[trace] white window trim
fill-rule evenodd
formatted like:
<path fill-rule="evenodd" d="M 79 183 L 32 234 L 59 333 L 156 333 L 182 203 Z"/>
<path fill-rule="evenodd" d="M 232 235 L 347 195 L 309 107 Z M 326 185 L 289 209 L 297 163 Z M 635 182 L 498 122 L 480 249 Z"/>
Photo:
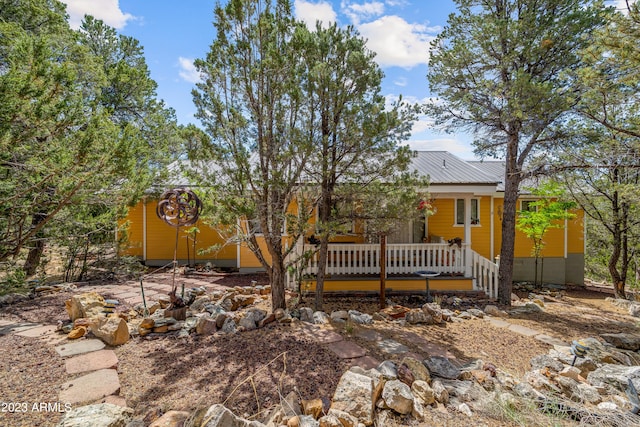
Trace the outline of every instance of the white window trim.
<path fill-rule="evenodd" d="M 466 205 L 466 201 L 476 200 L 477 206 L 477 224 L 470 224 L 471 227 L 481 227 L 482 225 L 481 216 L 480 218 L 481 209 L 480 205 L 481 201 L 480 198 L 475 197 L 471 198 L 454 198 L 454 222 L 453 227 L 464 227 L 465 223 L 460 224 L 457 222 L 458 214 L 458 200 L 463 200 L 465 201 L 464 205 Z"/>

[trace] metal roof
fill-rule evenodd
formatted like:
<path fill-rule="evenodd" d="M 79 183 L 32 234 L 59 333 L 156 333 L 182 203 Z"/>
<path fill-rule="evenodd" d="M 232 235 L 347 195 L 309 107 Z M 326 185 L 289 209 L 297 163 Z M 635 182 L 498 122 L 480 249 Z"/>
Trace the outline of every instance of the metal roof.
<path fill-rule="evenodd" d="M 484 170 L 475 166 L 473 162 L 466 161 L 446 151 L 416 151 L 412 160 L 411 167 L 419 173 L 419 174 L 429 176 L 431 185 L 436 184 L 476 184 L 497 185 L 503 180 L 494 174 Z M 502 167 L 502 173 L 504 173 L 504 167 Z"/>

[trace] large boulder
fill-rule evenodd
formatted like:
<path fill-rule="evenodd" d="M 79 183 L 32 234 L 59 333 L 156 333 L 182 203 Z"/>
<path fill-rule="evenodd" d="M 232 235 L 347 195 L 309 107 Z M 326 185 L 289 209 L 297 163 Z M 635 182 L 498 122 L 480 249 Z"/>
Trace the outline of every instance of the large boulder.
<path fill-rule="evenodd" d="M 446 379 L 456 379 L 461 375 L 461 370 L 453 365 L 448 358 L 440 356 L 432 356 L 432 357 L 425 359 L 423 363 L 424 363 L 431 375 Z"/>
<path fill-rule="evenodd" d="M 599 335 L 607 342 L 617 348 L 622 349 L 634 351 L 640 350 L 640 335 L 636 334 L 620 333 L 607 333 Z"/>
<path fill-rule="evenodd" d="M 88 426 L 97 427 L 126 427 L 133 415 L 133 410 L 129 408 L 107 403 L 102 403 L 74 408 L 64 414 L 63 419 L 59 422 L 58 427 L 84 427 Z"/>
<path fill-rule="evenodd" d="M 640 366 L 628 366 L 609 364 L 604 364 L 588 374 L 587 379 L 588 383 L 596 387 L 603 387 L 610 386 L 621 392 L 625 392 L 628 386 L 628 382 L 630 379 L 637 390 L 640 390 Z"/>
<path fill-rule="evenodd" d="M 431 377 L 429 371 L 422 362 L 414 358 L 410 357 L 406 357 L 402 360 L 401 365 L 405 365 L 410 370 L 413 375 L 414 380 L 419 380 L 429 382 L 431 381 Z M 408 385 L 411 386 L 411 384 Z"/>
<path fill-rule="evenodd" d="M 91 332 L 97 337 L 110 346 L 117 346 L 126 343 L 130 337 L 128 325 L 124 319 L 115 316 L 111 316 L 106 318 L 97 318 L 91 325 Z"/>
<path fill-rule="evenodd" d="M 346 412 L 357 418 L 361 422 L 367 426 L 372 425 L 374 420 L 374 410 L 375 404 L 381 394 L 384 383 L 378 378 L 372 377 L 359 373 L 354 372 L 350 370 L 345 372 L 340 379 L 335 391 L 332 401 L 331 409 Z"/>
<path fill-rule="evenodd" d="M 72 296 L 69 300 L 65 301 L 65 308 L 71 320 L 73 321 L 79 318 L 92 318 L 103 317 L 106 315 L 103 313 L 105 300 L 102 296 L 95 292 L 90 292 Z"/>
<path fill-rule="evenodd" d="M 387 407 L 403 415 L 411 413 L 412 409 L 413 409 L 414 397 L 409 386 L 406 384 L 398 380 L 392 380 L 385 383 L 382 393 L 382 397 Z"/>
<path fill-rule="evenodd" d="M 405 318 L 407 323 L 412 324 L 426 324 L 430 325 L 435 323 L 433 317 L 426 312 L 420 309 L 412 309 L 405 314 Z"/>

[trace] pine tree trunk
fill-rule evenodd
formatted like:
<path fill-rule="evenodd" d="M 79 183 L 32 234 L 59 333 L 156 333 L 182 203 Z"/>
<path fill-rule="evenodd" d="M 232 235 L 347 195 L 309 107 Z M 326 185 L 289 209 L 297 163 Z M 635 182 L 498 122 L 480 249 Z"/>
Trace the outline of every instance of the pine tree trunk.
<path fill-rule="evenodd" d="M 269 270 L 269 276 L 271 285 L 272 307 L 272 312 L 279 308 L 286 309 L 285 283 L 286 275 L 285 276 L 284 259 L 281 257 L 273 257 L 272 264 Z"/>
<path fill-rule="evenodd" d="M 27 277 L 33 276 L 36 272 L 39 265 L 45 246 L 44 235 L 42 231 L 39 231 L 36 235 L 31 247 L 29 250 L 23 269 Z M 32 218 L 32 228 L 37 226 L 46 219 L 46 215 L 42 214 L 34 214 Z"/>
<path fill-rule="evenodd" d="M 320 237 L 320 245 L 318 257 L 318 265 L 316 279 L 315 299 L 314 304 L 315 311 L 322 311 L 323 303 L 324 281 L 326 273 L 326 267 L 328 255 L 328 238 L 324 235 Z"/>
<path fill-rule="evenodd" d="M 498 299 L 499 303 L 507 306 L 511 306 L 511 299 L 514 257 L 516 214 L 516 209 L 520 180 L 520 172 L 517 166 L 517 136 L 515 141 L 509 141 L 505 175 L 505 187 L 503 205 L 502 238 L 500 257 L 498 292 Z"/>

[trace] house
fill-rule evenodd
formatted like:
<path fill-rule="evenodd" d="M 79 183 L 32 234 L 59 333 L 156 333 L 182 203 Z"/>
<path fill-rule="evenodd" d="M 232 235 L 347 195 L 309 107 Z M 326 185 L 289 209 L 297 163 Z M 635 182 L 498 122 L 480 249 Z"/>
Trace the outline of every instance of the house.
<path fill-rule="evenodd" d="M 483 291 L 492 297 L 497 297 L 497 281 L 498 261 L 501 242 L 501 224 L 504 189 L 502 183 L 504 163 L 500 161 L 465 161 L 446 151 L 417 151 L 412 160 L 412 168 L 430 178 L 429 192 L 432 215 L 404 223 L 387 239 L 386 258 L 387 290 L 412 292 L 424 291 L 427 286 L 434 290 Z M 366 243 L 362 231 L 355 224 L 352 230 L 330 244 L 324 289 L 328 292 L 353 291 L 375 291 L 379 289 L 380 247 L 379 243 Z M 120 253 L 138 257 L 149 266 L 169 265 L 173 259 L 176 232 L 155 215 L 157 201 L 149 196 L 130 209 L 122 224 L 127 226 L 127 239 Z M 582 283 L 584 270 L 584 232 L 582 211 L 576 211 L 573 219 L 566 220 L 561 228 L 550 230 L 545 237 L 543 282 L 555 283 Z M 194 258 L 199 263 L 209 262 L 218 267 L 228 267 L 244 272 L 259 271 L 261 267 L 259 261 L 245 245 L 228 241 L 213 228 L 198 223 L 197 248 L 216 247 L 206 254 L 193 253 L 193 241 L 186 230 L 179 230 L 177 257 L 181 265 Z M 516 232 L 514 281 L 534 280 L 534 261 L 531 242 L 522 232 Z M 317 257 L 312 256 L 308 265 L 300 267 L 297 277 L 291 277 L 291 283 L 301 281 L 302 290 L 311 291 L 315 288 L 314 272 L 317 267 Z M 308 240 L 294 242 L 298 256 L 315 246 Z M 520 210 L 535 198 L 524 194 L 519 200 Z M 437 272 L 437 277 L 426 279 L 415 274 L 419 271 Z"/>

